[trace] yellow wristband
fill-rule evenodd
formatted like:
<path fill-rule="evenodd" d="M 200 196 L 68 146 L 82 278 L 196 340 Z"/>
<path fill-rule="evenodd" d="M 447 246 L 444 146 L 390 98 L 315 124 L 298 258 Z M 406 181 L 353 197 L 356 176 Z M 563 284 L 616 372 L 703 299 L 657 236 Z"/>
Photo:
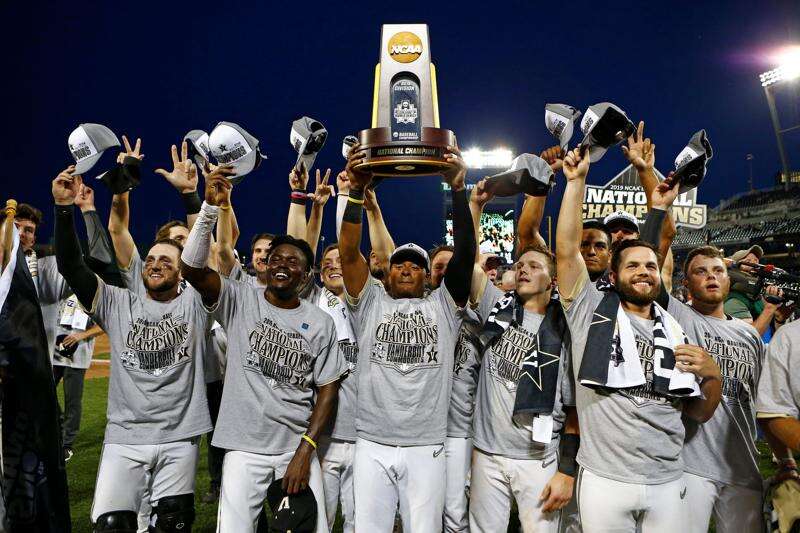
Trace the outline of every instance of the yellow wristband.
<path fill-rule="evenodd" d="M 225 206 L 219 206 L 219 209 L 224 210 L 230 210 L 231 208 L 230 204 L 229 204 Z"/>
<path fill-rule="evenodd" d="M 358 204 L 364 204 L 364 200 L 362 199 L 357 199 L 351 196 L 348 196 L 348 202 L 350 202 Z"/>
<path fill-rule="evenodd" d="M 317 443 L 310 437 L 306 434 L 302 434 L 302 439 L 309 443 L 316 451 L 317 448 Z"/>

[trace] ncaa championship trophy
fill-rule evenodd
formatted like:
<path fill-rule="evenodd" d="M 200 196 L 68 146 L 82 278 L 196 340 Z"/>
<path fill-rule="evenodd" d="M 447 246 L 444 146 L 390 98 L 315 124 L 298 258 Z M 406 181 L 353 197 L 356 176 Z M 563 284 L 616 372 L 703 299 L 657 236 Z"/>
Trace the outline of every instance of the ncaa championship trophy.
<path fill-rule="evenodd" d="M 456 146 L 456 138 L 452 131 L 439 128 L 439 123 L 435 68 L 431 61 L 427 24 L 384 24 L 382 29 L 380 63 L 376 65 L 371 128 L 359 132 L 359 141 L 367 159 L 357 167 L 367 169 L 377 176 L 418 176 L 438 174 L 449 165 L 444 158 L 447 145 Z"/>

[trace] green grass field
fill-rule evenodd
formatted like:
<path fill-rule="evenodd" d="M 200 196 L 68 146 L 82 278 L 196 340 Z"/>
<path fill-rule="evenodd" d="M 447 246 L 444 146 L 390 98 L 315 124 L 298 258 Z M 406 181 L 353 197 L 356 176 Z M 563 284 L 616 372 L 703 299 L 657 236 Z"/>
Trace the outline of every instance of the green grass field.
<path fill-rule="evenodd" d="M 104 433 L 108 385 L 108 378 L 86 379 L 83 401 L 83 412 L 80 431 L 75 444 L 75 454 L 67 465 L 73 531 L 77 533 L 91 533 L 89 516 Z M 209 485 L 209 479 L 206 460 L 206 446 L 204 441 L 197 475 L 196 486 L 196 507 L 197 517 L 193 528 L 193 532 L 202 533 L 214 532 L 216 528 L 216 504 L 212 505 L 203 504 L 199 497 L 207 492 Z M 761 447 L 760 465 L 763 475 L 768 476 L 775 472 L 765 445 Z M 517 531 L 515 515 L 508 532 Z M 334 531 L 341 531 L 340 516 Z M 59 386 L 59 396 L 63 401 L 61 386 Z"/>

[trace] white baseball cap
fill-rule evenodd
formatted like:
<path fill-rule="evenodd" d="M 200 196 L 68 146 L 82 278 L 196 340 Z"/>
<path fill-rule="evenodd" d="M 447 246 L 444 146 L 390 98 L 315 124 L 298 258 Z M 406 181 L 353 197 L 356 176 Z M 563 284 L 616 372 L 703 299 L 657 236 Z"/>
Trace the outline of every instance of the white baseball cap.
<path fill-rule="evenodd" d="M 603 221 L 604 225 L 610 228 L 616 225 L 622 225 L 627 226 L 637 232 L 639 232 L 639 224 L 637 218 L 629 212 L 620 210 L 613 213 L 605 217 Z"/>
<path fill-rule="evenodd" d="M 562 149 L 566 150 L 574 132 L 574 122 L 580 117 L 582 113 L 574 107 L 564 104 L 546 104 L 545 109 L 545 124 L 548 130 L 558 141 Z"/>
<path fill-rule="evenodd" d="M 429 256 L 426 250 L 414 243 L 407 243 L 396 248 L 390 257 L 389 263 L 392 264 L 406 261 L 410 261 L 423 267 L 426 271 L 430 272 L 430 263 Z"/>
<path fill-rule="evenodd" d="M 507 179 L 512 181 L 515 189 L 519 192 L 534 196 L 546 196 L 554 184 L 554 174 L 549 164 L 541 158 L 533 154 L 523 153 L 513 159 L 510 168 L 505 171 L 487 178 L 490 179 Z M 506 194 L 499 193 L 498 196 Z"/>
<path fill-rule="evenodd" d="M 258 140 L 237 124 L 225 121 L 218 123 L 209 135 L 209 144 L 210 152 L 219 165 L 228 165 L 233 167 L 236 174 L 229 179 L 234 185 L 240 183 L 245 175 L 253 171 L 260 163 L 262 159 L 267 159 L 261 153 Z"/>
<path fill-rule="evenodd" d="M 105 151 L 110 148 L 120 146 L 119 138 L 107 127 L 99 124 L 90 123 L 80 124 L 69 136 L 68 145 L 71 153 L 76 162 L 74 174 L 81 175 L 90 170 L 97 162 Z"/>
<path fill-rule="evenodd" d="M 187 141 L 189 156 L 201 169 L 210 159 L 209 148 L 209 135 L 206 131 L 196 129 L 188 132 L 184 137 L 184 141 Z"/>
<path fill-rule="evenodd" d="M 621 108 L 609 102 L 602 102 L 589 107 L 585 113 L 581 122 L 581 127 L 584 137 L 580 145 L 588 148 L 590 160 L 593 163 L 600 160 L 609 148 L 618 144 L 634 133 L 635 127 Z"/>
<path fill-rule="evenodd" d="M 675 160 L 675 171 L 671 179 L 680 182 L 679 193 L 685 192 L 698 186 L 706 174 L 707 166 L 708 161 L 713 157 L 713 151 L 704 129 L 697 132 L 692 136 L 687 145 L 678 155 Z"/>
<path fill-rule="evenodd" d="M 309 117 L 305 116 L 293 121 L 290 133 L 290 143 L 298 153 L 296 164 L 296 168 L 299 168 L 301 162 L 304 164 L 306 171 L 310 171 L 319 152 L 326 142 L 328 133 L 322 123 Z"/>

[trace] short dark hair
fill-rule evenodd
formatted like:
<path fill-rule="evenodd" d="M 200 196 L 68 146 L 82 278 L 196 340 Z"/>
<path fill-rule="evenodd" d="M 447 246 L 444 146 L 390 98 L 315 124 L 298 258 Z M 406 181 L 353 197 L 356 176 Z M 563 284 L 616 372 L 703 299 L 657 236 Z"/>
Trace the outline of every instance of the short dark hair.
<path fill-rule="evenodd" d="M 188 229 L 188 225 L 184 221 L 180 220 L 172 220 L 159 227 L 155 235 L 155 240 L 169 239 L 169 234 L 170 230 L 174 227 L 182 227 Z"/>
<path fill-rule="evenodd" d="M 600 231 L 605 234 L 606 237 L 609 244 L 611 243 L 613 239 L 610 231 L 607 225 L 597 220 L 587 220 L 583 222 L 582 230 L 590 230 L 592 229 Z"/>
<path fill-rule="evenodd" d="M 257 242 L 260 240 L 266 239 L 272 241 L 276 238 L 276 234 L 266 233 L 258 233 L 252 238 L 251 243 L 250 250 L 252 255 L 254 249 Z"/>
<path fill-rule="evenodd" d="M 327 246 L 326 246 L 322 253 L 320 257 L 320 261 L 322 261 L 329 252 L 335 249 L 338 250 L 339 248 L 339 244 L 337 243 L 333 243 Z"/>
<path fill-rule="evenodd" d="M 653 251 L 656 256 L 659 264 L 661 260 L 661 256 L 656 246 L 649 242 L 639 239 L 630 239 L 618 241 L 612 246 L 612 252 L 610 269 L 617 274 L 620 265 L 622 252 L 630 248 L 639 247 L 644 247 Z"/>
<path fill-rule="evenodd" d="M 282 245 L 290 245 L 300 249 L 306 260 L 306 271 L 310 271 L 314 264 L 314 254 L 309 244 L 304 240 L 295 238 L 289 235 L 277 235 L 272 240 L 268 250 L 267 261 L 276 248 Z"/>
<path fill-rule="evenodd" d="M 151 244 L 150 248 L 160 244 L 166 244 L 174 247 L 178 250 L 179 258 L 183 251 L 183 246 L 177 241 L 173 239 L 167 238 L 161 238 L 156 240 Z"/>
<path fill-rule="evenodd" d="M 537 252 L 546 256 L 547 260 L 547 267 L 551 278 L 555 277 L 556 273 L 556 256 L 545 246 L 538 243 L 533 243 L 525 246 L 520 250 L 517 259 L 518 261 L 526 252 Z"/>
<path fill-rule="evenodd" d="M 22 220 L 28 220 L 35 224 L 37 227 L 41 224 L 43 217 L 42 211 L 29 204 L 21 203 L 17 207 L 15 219 Z M 6 218 L 4 214 L 2 218 Z"/>
<path fill-rule="evenodd" d="M 453 253 L 454 251 L 454 247 L 449 245 L 442 244 L 435 247 L 429 252 L 429 258 L 432 263 L 435 257 L 435 256 L 441 252 L 447 251 Z"/>
<path fill-rule="evenodd" d="M 685 275 L 688 274 L 688 268 L 694 258 L 698 255 L 711 258 L 718 258 L 722 260 L 724 265 L 724 254 L 716 247 L 708 245 L 703 245 L 690 250 L 683 264 L 683 271 Z"/>

